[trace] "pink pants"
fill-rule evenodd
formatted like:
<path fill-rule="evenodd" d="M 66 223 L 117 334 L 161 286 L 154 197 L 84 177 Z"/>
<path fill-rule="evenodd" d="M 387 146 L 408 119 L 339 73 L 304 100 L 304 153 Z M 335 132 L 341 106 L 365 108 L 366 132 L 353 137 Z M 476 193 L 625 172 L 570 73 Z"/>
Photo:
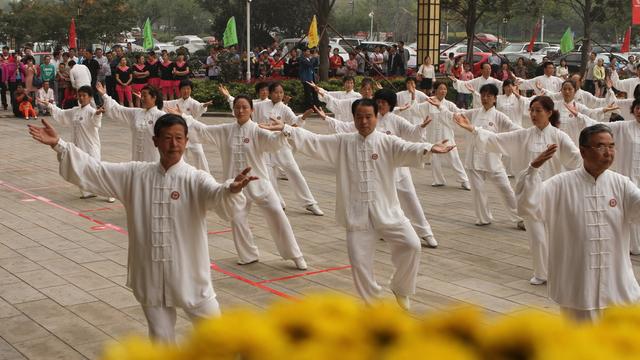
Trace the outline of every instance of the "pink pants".
<path fill-rule="evenodd" d="M 119 101 L 121 105 L 124 105 L 125 95 L 128 102 L 129 106 L 133 106 L 131 85 L 127 85 L 125 86 L 118 84 L 116 86 L 116 91 L 118 95 Z"/>

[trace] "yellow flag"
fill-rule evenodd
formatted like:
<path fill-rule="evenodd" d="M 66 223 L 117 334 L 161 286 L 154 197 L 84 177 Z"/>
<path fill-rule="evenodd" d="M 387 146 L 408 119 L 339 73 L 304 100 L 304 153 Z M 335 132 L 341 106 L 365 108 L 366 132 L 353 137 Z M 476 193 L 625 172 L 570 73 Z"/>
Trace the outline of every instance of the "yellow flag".
<path fill-rule="evenodd" d="M 311 48 L 317 47 L 319 43 L 319 38 L 318 33 L 316 16 L 314 14 L 308 33 L 308 47 Z"/>

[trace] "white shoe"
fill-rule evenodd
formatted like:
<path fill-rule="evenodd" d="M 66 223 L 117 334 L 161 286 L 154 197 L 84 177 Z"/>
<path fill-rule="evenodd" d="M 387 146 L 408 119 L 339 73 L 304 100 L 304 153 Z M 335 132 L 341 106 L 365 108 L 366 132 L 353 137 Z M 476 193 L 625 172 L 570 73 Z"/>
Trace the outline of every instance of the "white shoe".
<path fill-rule="evenodd" d="M 325 213 L 321 210 L 317 204 L 310 204 L 312 205 L 308 205 L 305 209 L 313 214 L 313 215 L 318 216 L 323 216 L 324 214 Z"/>
<path fill-rule="evenodd" d="M 435 182 L 430 185 L 433 187 L 442 187 L 446 185 L 443 183 L 435 183 Z"/>
<path fill-rule="evenodd" d="M 237 263 L 239 265 L 246 265 L 254 263 L 256 263 L 260 260 L 259 259 L 256 259 L 247 261 L 238 260 Z"/>
<path fill-rule="evenodd" d="M 302 270 L 307 270 L 307 264 L 304 258 L 302 257 L 296 257 L 298 258 L 294 258 L 293 260 L 295 264 L 297 269 Z"/>
<path fill-rule="evenodd" d="M 402 296 L 395 293 L 395 291 L 392 291 L 395 297 L 397 302 L 402 309 L 406 311 L 409 311 L 411 306 L 410 298 L 407 296 Z"/>
<path fill-rule="evenodd" d="M 538 278 L 534 276 L 530 279 L 529 283 L 532 285 L 542 285 L 546 283 L 547 281 L 548 280 Z"/>
<path fill-rule="evenodd" d="M 461 183 L 461 188 L 465 190 L 470 191 L 471 189 L 470 185 L 468 181 L 466 181 Z"/>
<path fill-rule="evenodd" d="M 526 231 L 526 227 L 524 222 L 525 221 L 521 220 L 519 221 L 518 221 L 516 225 L 517 229 L 524 231 Z"/>
<path fill-rule="evenodd" d="M 438 244 L 438 243 L 433 235 L 426 235 L 428 236 L 421 237 L 421 242 L 423 246 L 431 248 L 437 248 Z"/>
<path fill-rule="evenodd" d="M 490 222 L 476 222 L 475 225 L 478 226 L 484 226 L 489 225 L 492 223 Z"/>
<path fill-rule="evenodd" d="M 111 197 L 110 196 L 107 200 L 108 203 L 113 203 L 117 200 L 115 198 Z"/>

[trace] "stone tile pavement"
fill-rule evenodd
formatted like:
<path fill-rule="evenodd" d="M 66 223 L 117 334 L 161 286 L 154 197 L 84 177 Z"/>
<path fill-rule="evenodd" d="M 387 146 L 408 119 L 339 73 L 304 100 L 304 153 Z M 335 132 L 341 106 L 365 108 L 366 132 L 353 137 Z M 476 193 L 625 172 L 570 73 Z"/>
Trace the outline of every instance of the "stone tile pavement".
<path fill-rule="evenodd" d="M 0 112 L 0 272 L 0 359 L 74 359 L 97 358 L 105 344 L 128 334 L 146 335 L 146 324 L 139 305 L 125 286 L 127 249 L 126 222 L 123 207 L 118 203 L 110 204 L 99 198 L 81 201 L 78 189 L 62 180 L 57 173 L 57 163 L 53 150 L 32 141 L 27 134 L 26 121 L 13 118 L 8 112 Z M 475 227 L 470 194 L 453 183 L 446 187 L 431 188 L 431 172 L 428 168 L 411 170 L 417 190 L 440 245 L 438 249 L 423 249 L 417 294 L 413 298 L 413 311 L 417 313 L 445 308 L 460 303 L 474 303 L 490 313 L 507 313 L 529 306 L 557 312 L 556 306 L 546 298 L 546 286 L 535 287 L 527 284 L 532 272 L 526 236 L 507 221 L 503 207 L 490 184 L 490 200 L 496 221 L 490 226 Z M 334 223 L 335 177 L 330 166 L 296 154 L 301 169 L 326 216 L 316 217 L 308 214 L 294 198 L 285 180 L 280 185 L 287 204 L 287 212 L 295 233 L 309 264 L 309 271 L 297 271 L 290 261 L 280 260 L 259 212 L 253 212 L 251 225 L 261 252 L 261 262 L 245 266 L 236 265 L 236 256 L 228 224 L 211 214 L 208 218 L 210 252 L 215 268 L 211 274 L 222 310 L 237 306 L 263 307 L 279 298 L 300 297 L 313 292 L 337 291 L 355 296 L 345 248 L 345 231 Z M 128 161 L 130 156 L 130 134 L 128 128 L 104 118 L 102 131 L 102 158 L 107 161 Z M 376 273 L 381 284 L 386 284 L 391 274 L 388 244 L 380 241 L 376 255 Z M 205 147 L 214 176 L 221 181 L 220 160 L 214 148 Z M 321 120 L 311 119 L 306 126 L 313 131 L 327 132 Z M 190 323 L 181 315 L 177 324 L 182 335 L 190 329 Z M 231 122 L 231 118 L 204 118 L 205 123 Z M 68 137 L 69 128 L 58 127 L 63 137 Z M 464 154 L 464 141 L 458 143 Z M 638 259 L 632 259 L 637 272 Z"/>

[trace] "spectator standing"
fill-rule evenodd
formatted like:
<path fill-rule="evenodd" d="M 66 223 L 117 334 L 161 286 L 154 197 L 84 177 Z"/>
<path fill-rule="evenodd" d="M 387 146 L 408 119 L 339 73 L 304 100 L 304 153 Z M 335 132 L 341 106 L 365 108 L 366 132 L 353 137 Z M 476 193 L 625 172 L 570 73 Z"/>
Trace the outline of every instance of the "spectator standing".
<path fill-rule="evenodd" d="M 148 54 L 147 59 L 145 63 L 146 68 L 149 72 L 148 83 L 149 85 L 154 87 L 157 89 L 161 89 L 160 82 L 161 82 L 159 70 L 159 62 L 156 53 L 153 51 L 149 51 Z"/>
<path fill-rule="evenodd" d="M 491 51 L 491 55 L 489 56 L 488 61 L 491 66 L 491 71 L 494 76 L 499 72 L 502 64 L 502 60 L 501 57 L 497 54 L 495 45 L 494 47 L 493 45 L 490 50 Z"/>
<path fill-rule="evenodd" d="M 38 77 L 39 73 L 38 67 L 34 63 L 33 57 L 27 57 L 24 67 L 24 76 L 25 90 L 28 94 L 31 99 L 34 99 L 36 94 L 37 88 L 35 82 Z"/>
<path fill-rule="evenodd" d="M 450 52 L 448 56 L 447 60 L 445 60 L 444 65 L 445 74 L 448 76 L 452 76 L 452 70 L 455 64 L 454 53 L 452 52 Z"/>
<path fill-rule="evenodd" d="M 310 82 L 315 82 L 315 75 L 313 70 L 318 62 L 318 57 L 311 57 L 311 49 L 305 48 L 302 55 L 299 59 L 299 78 L 302 83 L 304 90 L 304 101 L 305 109 L 311 109 L 315 106 L 320 106 L 317 94 L 312 86 L 307 83 Z"/>
<path fill-rule="evenodd" d="M 432 90 L 433 84 L 435 81 L 435 68 L 432 63 L 430 56 L 424 56 L 423 62 L 420 66 L 417 73 L 417 78 L 419 81 L 420 90 L 422 90 L 426 94 L 430 94 Z"/>
<path fill-rule="evenodd" d="M 93 99 L 97 107 L 100 107 L 102 104 L 102 99 L 97 93 L 96 89 L 96 85 L 101 67 L 100 63 L 95 59 L 93 52 L 89 48 L 84 51 L 83 63 L 81 64 L 88 68 L 91 75 L 91 87 L 93 91 Z"/>
<path fill-rule="evenodd" d="M 596 65 L 596 54 L 591 51 L 590 56 L 585 69 L 584 86 L 584 90 L 589 92 L 593 95 L 595 93 L 594 74 L 594 68 Z"/>
<path fill-rule="evenodd" d="M 162 61 L 159 65 L 160 79 L 160 90 L 161 88 L 163 98 L 167 100 L 174 100 L 173 83 L 173 69 L 175 65 L 170 59 L 168 53 L 163 52 L 162 57 Z"/>
<path fill-rule="evenodd" d="M 404 76 L 406 75 L 406 71 L 408 70 L 408 62 L 410 59 L 410 54 L 409 49 L 405 48 L 405 44 L 403 41 L 399 41 L 397 50 L 398 56 L 399 54 L 402 59 L 402 70 L 400 74 L 399 72 L 399 75 Z"/>
<path fill-rule="evenodd" d="M 119 65 L 116 69 L 116 75 L 115 75 L 117 84 L 116 88 L 120 105 L 124 106 L 125 96 L 126 98 L 128 108 L 129 107 L 133 107 L 132 94 L 131 87 L 132 77 L 132 73 L 131 69 L 127 65 L 127 57 L 122 57 Z"/>
<path fill-rule="evenodd" d="M 342 72 L 342 68 L 344 67 L 344 61 L 340 55 L 339 53 L 339 49 L 334 47 L 333 51 L 333 55 L 329 58 L 330 69 L 329 67 L 329 76 L 332 77 L 338 76 L 338 72 Z"/>
<path fill-rule="evenodd" d="M 207 68 L 207 75 L 209 80 L 213 80 L 218 81 L 220 73 L 220 68 L 218 65 L 218 53 L 217 48 L 213 47 L 210 49 L 210 53 L 206 60 L 205 65 L 206 70 Z"/>
<path fill-rule="evenodd" d="M 403 64 L 403 60 L 401 56 L 397 52 L 397 48 L 394 44 L 394 46 L 390 48 L 387 67 L 389 76 L 399 76 L 404 73 Z"/>
<path fill-rule="evenodd" d="M 179 54 L 174 64 L 173 73 L 173 91 L 176 99 L 180 97 L 180 83 L 189 79 L 190 71 L 188 64 L 185 60 L 185 56 L 183 54 Z"/>
<path fill-rule="evenodd" d="M 294 49 L 292 49 L 287 58 L 285 64 L 285 75 L 289 77 L 297 77 L 298 75 L 299 69 L 298 54 L 298 50 Z"/>
<path fill-rule="evenodd" d="M 569 71 L 566 60 L 564 57 L 562 60 L 561 58 L 559 65 L 556 69 L 556 76 L 561 78 L 564 80 L 568 80 L 569 75 Z"/>
<path fill-rule="evenodd" d="M 132 92 L 135 92 L 137 94 L 141 93 L 142 89 L 148 84 L 149 78 L 150 73 L 145 62 L 145 58 L 143 54 L 139 54 L 136 58 L 136 64 L 133 65 L 132 70 L 132 74 L 133 78 L 131 88 L 132 86 Z M 140 98 L 136 96 L 134 100 L 134 107 L 140 107 Z"/>

